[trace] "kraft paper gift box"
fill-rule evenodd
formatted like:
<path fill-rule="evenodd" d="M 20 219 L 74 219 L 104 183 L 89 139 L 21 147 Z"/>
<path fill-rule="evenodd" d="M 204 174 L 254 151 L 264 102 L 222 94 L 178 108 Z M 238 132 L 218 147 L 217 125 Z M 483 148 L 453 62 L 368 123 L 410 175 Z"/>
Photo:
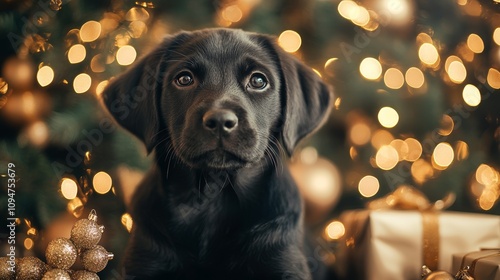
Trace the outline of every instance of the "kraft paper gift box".
<path fill-rule="evenodd" d="M 452 270 L 454 273 L 458 271 L 457 276 L 461 273 L 472 277 L 476 280 L 500 280 L 500 249 L 495 249 L 493 250 L 485 250 L 466 253 L 458 253 L 453 255 L 453 263 Z M 460 279 L 467 279 L 465 278 L 457 278 Z"/>
<path fill-rule="evenodd" d="M 373 201 L 368 207 L 375 210 L 357 210 L 344 212 L 340 218 L 345 227 L 344 237 L 339 242 L 337 253 L 336 270 L 341 278 L 353 280 L 421 280 L 422 265 L 426 264 L 432 271 L 441 270 L 452 272 L 452 255 L 461 252 L 477 251 L 481 248 L 500 248 L 500 217 L 493 215 L 443 211 L 438 211 L 450 205 L 450 199 L 444 199 L 433 204 L 428 201 L 422 193 L 412 187 L 400 187 L 386 197 Z M 406 210 L 393 210 L 393 208 Z"/>

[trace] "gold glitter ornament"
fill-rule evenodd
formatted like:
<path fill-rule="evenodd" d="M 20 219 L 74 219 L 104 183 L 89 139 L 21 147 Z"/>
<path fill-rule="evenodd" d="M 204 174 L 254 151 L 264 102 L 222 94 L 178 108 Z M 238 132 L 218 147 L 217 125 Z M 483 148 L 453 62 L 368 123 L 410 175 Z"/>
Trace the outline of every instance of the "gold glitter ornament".
<path fill-rule="evenodd" d="M 46 255 L 47 263 L 51 266 L 56 268 L 65 269 L 69 269 L 75 262 L 78 254 L 77 249 L 73 243 L 69 239 L 65 238 L 58 238 L 51 241 L 48 245 L 46 251 Z"/>
<path fill-rule="evenodd" d="M 89 215 L 88 219 L 82 219 L 76 222 L 71 231 L 71 239 L 78 248 L 89 249 L 93 247 L 100 241 L 102 234 L 104 230 L 104 226 L 99 225 L 96 223 L 97 217 L 95 210 L 92 210 Z"/>
<path fill-rule="evenodd" d="M 47 265 L 39 259 L 35 257 L 25 257 L 17 259 L 16 266 L 16 279 L 31 280 L 40 280 L 48 269 Z"/>
<path fill-rule="evenodd" d="M 12 266 L 9 262 L 9 258 L 7 257 L 0 257 L 0 279 L 10 280 L 14 280 L 15 278 L 15 271 L 12 269 L 14 269 L 16 265 Z"/>
<path fill-rule="evenodd" d="M 80 271 L 75 271 L 71 276 L 73 280 L 98 280 L 100 279 L 98 275 L 96 273 L 84 270 L 78 270 Z"/>
<path fill-rule="evenodd" d="M 71 276 L 70 275 L 66 270 L 60 269 L 52 269 L 45 273 L 42 279 L 43 280 L 71 280 Z"/>
<path fill-rule="evenodd" d="M 84 251 L 81 255 L 82 263 L 85 269 L 92 272 L 98 272 L 103 270 L 106 266 L 109 260 L 113 259 L 114 255 L 110 253 L 103 247 L 97 244 L 94 248 Z"/>

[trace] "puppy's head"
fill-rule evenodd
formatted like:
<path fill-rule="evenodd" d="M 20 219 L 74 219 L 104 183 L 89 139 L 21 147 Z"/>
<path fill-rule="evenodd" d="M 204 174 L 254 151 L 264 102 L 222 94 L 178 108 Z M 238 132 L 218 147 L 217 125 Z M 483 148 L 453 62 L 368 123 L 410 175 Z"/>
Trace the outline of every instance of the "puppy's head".
<path fill-rule="evenodd" d="M 178 157 L 186 164 L 195 168 L 236 169 L 259 161 L 266 155 L 266 149 L 280 141 L 290 156 L 298 142 L 320 125 L 329 108 L 330 96 L 328 88 L 313 71 L 277 46 L 271 37 L 229 29 L 208 29 L 194 32 L 183 32 L 168 37 L 153 51 L 144 57 L 125 73 L 113 80 L 103 93 L 103 100 L 109 111 L 119 123 L 143 141 L 150 152 L 154 149 L 168 160 L 171 155 Z"/>

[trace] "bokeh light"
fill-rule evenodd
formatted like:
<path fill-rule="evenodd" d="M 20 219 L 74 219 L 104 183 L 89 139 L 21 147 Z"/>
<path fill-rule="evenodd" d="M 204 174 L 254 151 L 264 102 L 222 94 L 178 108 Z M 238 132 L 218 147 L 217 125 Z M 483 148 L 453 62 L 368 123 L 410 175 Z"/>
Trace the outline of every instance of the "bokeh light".
<path fill-rule="evenodd" d="M 461 161 L 467 159 L 469 155 L 469 148 L 467 143 L 463 141 L 457 141 L 455 145 L 455 158 L 457 161 Z"/>
<path fill-rule="evenodd" d="M 278 40 L 279 45 L 287 52 L 292 53 L 298 51 L 301 46 L 302 42 L 301 36 L 295 31 L 291 30 L 285 30 L 279 35 Z"/>
<path fill-rule="evenodd" d="M 408 147 L 408 151 L 409 151 L 405 160 L 412 162 L 417 161 L 420 157 L 422 155 L 423 149 L 421 143 L 417 140 L 413 138 L 408 138 L 403 141 L 406 143 Z"/>
<path fill-rule="evenodd" d="M 425 160 L 423 159 L 419 159 L 414 162 L 413 163 L 411 167 L 411 173 L 416 183 L 421 184 L 425 183 L 426 181 L 434 176 L 434 169 L 433 169 L 431 164 Z"/>
<path fill-rule="evenodd" d="M 68 178 L 63 178 L 60 185 L 61 192 L 65 199 L 71 200 L 74 199 L 77 195 L 78 191 L 78 187 L 76 182 L 72 179 Z"/>
<path fill-rule="evenodd" d="M 54 73 L 53 69 L 49 66 L 44 66 L 40 68 L 37 73 L 37 80 L 40 85 L 40 86 L 44 87 L 49 85 L 53 81 L 54 77 Z"/>
<path fill-rule="evenodd" d="M 371 137 L 371 131 L 368 125 L 362 122 L 356 122 L 351 128 L 349 134 L 352 143 L 356 145 L 364 145 L 370 141 Z"/>
<path fill-rule="evenodd" d="M 391 128 L 395 126 L 396 126 L 399 121 L 399 115 L 396 110 L 390 107 L 384 107 L 379 110 L 378 115 L 378 119 L 381 125 L 387 128 Z"/>
<path fill-rule="evenodd" d="M 456 60 L 456 57 L 450 56 L 447 60 L 445 66 L 445 68 L 451 81 L 457 84 L 461 83 L 465 80 L 467 75 L 467 71 L 464 65 L 460 59 Z"/>
<path fill-rule="evenodd" d="M 437 63 L 439 59 L 439 55 L 438 51 L 435 46 L 429 43 L 425 43 L 420 46 L 418 53 L 420 60 L 424 63 L 431 66 L 436 64 Z"/>
<path fill-rule="evenodd" d="M 487 75 L 487 81 L 490 86 L 495 89 L 500 89 L 500 71 L 496 70 L 498 69 L 490 68 Z"/>
<path fill-rule="evenodd" d="M 112 185 L 112 179 L 110 175 L 103 171 L 99 171 L 101 172 L 96 173 L 93 178 L 93 186 L 95 191 L 100 194 L 104 194 L 108 193 L 111 189 Z"/>
<path fill-rule="evenodd" d="M 424 84 L 425 80 L 423 72 L 418 68 L 414 67 L 411 67 L 406 71 L 405 76 L 406 83 L 411 87 L 416 89 L 421 88 Z"/>
<path fill-rule="evenodd" d="M 403 74 L 399 69 L 395 68 L 390 68 L 385 72 L 384 77 L 384 82 L 387 87 L 393 89 L 397 89 L 401 88 L 404 84 L 405 79 Z"/>
<path fill-rule="evenodd" d="M 105 81 L 101 81 L 96 87 L 96 93 L 99 97 L 100 96 L 107 85 L 108 85 L 109 81 L 107 80 L 103 80 Z"/>
<path fill-rule="evenodd" d="M 433 162 L 440 167 L 446 168 L 447 167 L 453 162 L 454 158 L 454 153 L 453 149 L 449 143 L 444 142 L 437 144 L 434 150 L 432 156 Z"/>
<path fill-rule="evenodd" d="M 117 63 L 124 66 L 132 64 L 135 60 L 137 56 L 137 53 L 134 47 L 129 45 L 124 45 L 117 50 L 116 57 Z"/>
<path fill-rule="evenodd" d="M 223 18 L 224 19 L 230 22 L 237 22 L 241 20 L 243 16 L 243 12 L 242 11 L 238 6 L 239 5 L 229 5 L 223 9 L 221 14 Z"/>
<path fill-rule="evenodd" d="M 475 177 L 476 181 L 485 186 L 489 186 L 491 185 L 498 184 L 499 180 L 499 175 L 497 171 L 492 167 L 486 164 L 481 164 L 476 170 Z"/>
<path fill-rule="evenodd" d="M 377 149 L 385 145 L 390 145 L 391 141 L 395 140 L 394 139 L 393 135 L 388 131 L 383 129 L 377 129 L 373 134 L 371 141 L 372 146 Z"/>
<path fill-rule="evenodd" d="M 479 35 L 475 34 L 470 34 L 467 39 L 467 45 L 472 52 L 477 53 L 482 53 L 484 49 L 484 45 L 483 41 Z"/>
<path fill-rule="evenodd" d="M 362 76 L 367 79 L 370 80 L 376 80 L 381 76 L 382 72 L 382 67 L 379 61 L 376 59 L 372 57 L 368 57 L 364 59 L 363 59 L 361 63 L 360 62 L 359 70 Z"/>
<path fill-rule="evenodd" d="M 68 54 L 68 59 L 71 64 L 74 64 L 82 62 L 85 59 L 86 55 L 86 51 L 85 47 L 81 44 L 75 44 L 69 49 Z"/>
<path fill-rule="evenodd" d="M 377 152 L 375 158 L 375 162 L 378 167 L 383 170 L 389 170 L 395 167 L 399 161 L 399 157 L 398 153 L 395 148 L 389 145 L 383 145 Z"/>
<path fill-rule="evenodd" d="M 344 236 L 345 232 L 345 227 L 342 222 L 338 221 L 333 221 L 328 224 L 329 225 L 325 228 L 325 232 L 328 237 L 332 240 L 336 240 L 339 239 Z"/>
<path fill-rule="evenodd" d="M 90 88 L 92 80 L 90 76 L 89 75 L 85 73 L 80 73 L 82 74 L 77 75 L 74 80 L 73 83 L 73 87 L 75 92 L 79 94 L 88 91 Z"/>
<path fill-rule="evenodd" d="M 481 101 L 481 95 L 479 90 L 476 86 L 469 84 L 467 84 L 464 88 L 462 94 L 463 99 L 466 104 L 470 106 L 475 107 L 479 105 Z"/>
<path fill-rule="evenodd" d="M 133 225 L 133 220 L 130 214 L 128 213 L 124 213 L 121 217 L 121 222 L 124 227 L 125 227 L 128 232 L 131 232 Z"/>
<path fill-rule="evenodd" d="M 449 135 L 453 132 L 454 126 L 454 122 L 452 118 L 449 115 L 445 114 L 444 114 L 441 120 L 440 127 L 438 131 L 439 134 L 444 136 L 448 136 Z"/>
<path fill-rule="evenodd" d="M 367 198 L 372 197 L 378 193 L 380 186 L 379 180 L 375 177 L 370 175 L 366 175 L 368 176 L 365 176 L 359 181 L 358 186 L 358 190 L 359 192 L 362 196 Z"/>
<path fill-rule="evenodd" d="M 101 34 L 101 25 L 99 22 L 95 21 L 88 21 L 81 26 L 80 31 L 80 37 L 83 42 L 91 42 L 97 40 Z"/>
<path fill-rule="evenodd" d="M 393 139 L 395 140 L 391 141 L 390 146 L 394 147 L 394 148 L 397 152 L 398 153 L 399 161 L 401 161 L 407 158 L 409 153 L 409 148 L 408 144 L 404 141 L 400 139 Z"/>
<path fill-rule="evenodd" d="M 347 19 L 352 20 L 356 15 L 357 11 L 359 7 L 358 4 L 353 1 L 348 0 L 344 0 L 340 2 L 338 6 L 338 11 L 341 16 Z"/>
<path fill-rule="evenodd" d="M 494 30 L 493 35 L 493 39 L 496 44 L 500 46 L 500 27 L 498 27 Z"/>

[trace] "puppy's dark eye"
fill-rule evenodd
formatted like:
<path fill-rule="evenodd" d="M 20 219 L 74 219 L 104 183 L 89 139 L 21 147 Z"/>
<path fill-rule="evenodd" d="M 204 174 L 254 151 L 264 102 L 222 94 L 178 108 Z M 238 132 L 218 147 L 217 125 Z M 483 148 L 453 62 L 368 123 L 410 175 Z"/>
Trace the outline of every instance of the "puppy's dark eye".
<path fill-rule="evenodd" d="M 248 85 L 249 88 L 257 90 L 262 90 L 266 88 L 268 84 L 268 80 L 267 79 L 263 74 L 259 73 L 254 73 L 250 78 Z"/>
<path fill-rule="evenodd" d="M 181 87 L 185 87 L 190 85 L 193 84 L 194 80 L 194 79 L 191 73 L 187 72 L 183 72 L 179 74 L 175 80 L 176 85 Z"/>

